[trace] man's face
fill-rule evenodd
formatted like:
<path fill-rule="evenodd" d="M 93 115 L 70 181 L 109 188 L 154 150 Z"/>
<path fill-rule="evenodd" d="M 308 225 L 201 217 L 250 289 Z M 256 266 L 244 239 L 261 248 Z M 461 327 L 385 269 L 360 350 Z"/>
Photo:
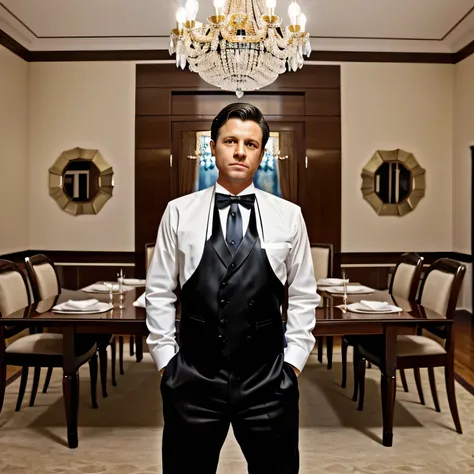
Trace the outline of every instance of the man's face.
<path fill-rule="evenodd" d="M 236 182 L 251 182 L 254 175 L 258 169 L 263 156 L 262 131 L 259 125 L 253 121 L 243 121 L 237 118 L 230 118 L 220 129 L 217 136 L 217 142 L 210 141 L 211 150 L 216 159 L 216 165 L 219 171 L 219 182 L 223 183 Z"/>

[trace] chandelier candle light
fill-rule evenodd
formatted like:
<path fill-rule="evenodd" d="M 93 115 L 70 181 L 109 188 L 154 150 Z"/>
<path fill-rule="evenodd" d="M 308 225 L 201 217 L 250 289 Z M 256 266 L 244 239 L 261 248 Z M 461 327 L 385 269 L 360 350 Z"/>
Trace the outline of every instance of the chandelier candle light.
<path fill-rule="evenodd" d="M 196 21 L 199 5 L 197 0 L 187 0 L 184 7 L 180 7 L 176 13 L 177 27 L 171 31 L 169 54 L 176 53 L 176 65 L 184 70 L 188 63 L 190 71 L 198 73 L 205 81 L 223 90 L 236 92 L 237 97 L 241 98 L 245 91 L 254 91 L 273 83 L 285 70 L 296 71 L 302 67 L 304 62 L 303 55 L 309 56 L 311 52 L 309 35 L 306 31 L 306 17 L 295 0 L 289 5 L 288 12 L 291 23 L 285 29 L 281 27 L 282 19 L 275 15 L 276 0 L 214 0 L 215 15 L 208 18 L 208 25 Z"/>

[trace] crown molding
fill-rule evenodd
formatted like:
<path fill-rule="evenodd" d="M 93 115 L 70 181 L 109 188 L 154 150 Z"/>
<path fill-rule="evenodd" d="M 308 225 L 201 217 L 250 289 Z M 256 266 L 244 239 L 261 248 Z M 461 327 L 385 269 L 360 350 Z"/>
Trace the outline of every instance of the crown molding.
<path fill-rule="evenodd" d="M 60 51 L 30 51 L 6 33 L 0 29 L 0 44 L 27 62 L 63 62 L 96 61 L 146 61 L 169 60 L 170 56 L 168 50 L 106 50 Z M 311 61 L 322 62 L 376 62 L 456 64 L 474 53 L 474 40 L 455 53 L 388 52 L 366 51 L 348 51 L 314 50 L 311 56 Z"/>

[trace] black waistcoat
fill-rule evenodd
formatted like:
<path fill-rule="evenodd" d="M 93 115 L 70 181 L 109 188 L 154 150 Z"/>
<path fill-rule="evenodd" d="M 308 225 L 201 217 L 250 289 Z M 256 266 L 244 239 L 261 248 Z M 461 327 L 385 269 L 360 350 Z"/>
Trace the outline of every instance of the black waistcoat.
<path fill-rule="evenodd" d="M 200 362 L 215 367 L 229 364 L 242 368 L 249 368 L 272 360 L 283 351 L 283 335 L 281 313 L 281 307 L 284 296 L 284 286 L 276 276 L 268 260 L 265 250 L 261 248 L 257 230 L 255 205 L 252 209 L 248 229 L 234 257 L 230 253 L 222 233 L 218 209 L 213 200 L 211 204 L 214 208 L 212 234 L 210 239 L 206 241 L 201 261 L 192 276 L 183 286 L 181 294 L 182 311 L 180 325 L 180 350 L 184 356 L 194 362 Z"/>

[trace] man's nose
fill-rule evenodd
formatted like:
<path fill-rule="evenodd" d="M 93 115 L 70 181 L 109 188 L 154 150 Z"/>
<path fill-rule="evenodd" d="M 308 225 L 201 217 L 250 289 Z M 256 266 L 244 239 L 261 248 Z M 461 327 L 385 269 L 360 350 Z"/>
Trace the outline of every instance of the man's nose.
<path fill-rule="evenodd" d="M 234 157 L 242 159 L 246 157 L 245 145 L 241 142 L 238 142 L 235 149 L 234 153 Z"/>

